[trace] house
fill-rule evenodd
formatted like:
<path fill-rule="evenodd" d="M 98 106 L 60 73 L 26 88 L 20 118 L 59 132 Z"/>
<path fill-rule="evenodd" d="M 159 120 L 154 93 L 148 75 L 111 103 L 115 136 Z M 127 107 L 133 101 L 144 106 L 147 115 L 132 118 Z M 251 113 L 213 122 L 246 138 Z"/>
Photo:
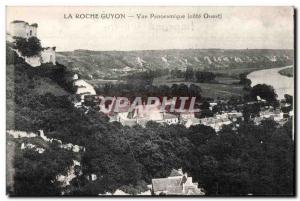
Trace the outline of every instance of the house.
<path fill-rule="evenodd" d="M 133 70 L 135 70 L 130 67 L 127 66 L 123 68 L 122 71 L 122 72 L 126 73 L 132 71 Z"/>
<path fill-rule="evenodd" d="M 73 160 L 73 164 L 69 167 L 66 175 L 60 174 L 56 176 L 56 181 L 61 182 L 61 186 L 64 187 L 69 186 L 71 181 L 78 175 L 76 175 L 77 169 L 76 171 L 76 166 L 81 166 L 80 162 L 76 160 Z M 80 170 L 79 175 L 83 174 L 82 173 Z"/>
<path fill-rule="evenodd" d="M 242 112 L 239 112 L 235 110 L 232 111 L 227 113 L 227 115 L 228 119 L 229 119 L 234 122 L 237 121 L 238 118 L 242 118 L 243 116 Z"/>
<path fill-rule="evenodd" d="M 262 97 L 258 96 L 256 98 L 258 102 L 266 102 L 266 100 L 261 98 Z"/>
<path fill-rule="evenodd" d="M 178 124 L 179 120 L 177 116 L 173 114 L 168 113 L 164 113 L 163 116 L 163 121 L 169 125 L 174 124 Z"/>
<path fill-rule="evenodd" d="M 253 121 L 255 125 L 259 125 L 263 119 L 262 117 L 254 117 Z"/>
<path fill-rule="evenodd" d="M 189 128 L 190 126 L 199 125 L 200 123 L 200 119 L 196 118 L 192 118 L 188 119 L 186 122 L 183 123 L 186 128 Z"/>
<path fill-rule="evenodd" d="M 210 105 L 209 108 L 211 111 L 213 108 L 213 107 L 218 105 L 218 103 L 214 102 L 210 102 L 209 105 Z"/>
<path fill-rule="evenodd" d="M 281 125 L 283 125 L 286 121 L 287 120 L 284 116 L 284 113 L 279 110 L 274 110 L 273 108 L 269 108 L 269 109 L 261 111 L 260 112 L 258 117 L 254 117 L 253 120 L 256 125 L 259 125 L 261 122 L 262 121 L 266 119 L 271 119 L 275 121 Z"/>
<path fill-rule="evenodd" d="M 86 179 L 90 181 L 96 181 L 98 177 L 97 176 L 96 174 L 88 174 L 90 175 L 86 175 Z"/>
<path fill-rule="evenodd" d="M 74 74 L 72 77 L 72 80 L 78 80 L 79 78 L 78 74 Z"/>
<path fill-rule="evenodd" d="M 284 118 L 283 116 L 283 112 L 281 112 L 278 110 L 264 110 L 266 111 L 261 111 L 259 115 L 264 119 L 273 119 L 275 121 L 280 121 Z"/>
<path fill-rule="evenodd" d="M 125 196 L 128 195 L 126 196 L 131 195 L 119 189 L 117 189 L 113 194 L 114 195 L 121 196 Z"/>
<path fill-rule="evenodd" d="M 200 124 L 201 124 L 212 127 L 216 132 L 217 130 L 217 132 L 221 130 L 224 125 L 228 125 L 232 123 L 229 119 L 230 118 L 228 118 L 224 116 L 221 116 L 225 118 L 221 118 L 219 117 L 220 118 L 212 117 L 204 118 L 200 119 Z"/>
<path fill-rule="evenodd" d="M 228 118 L 228 114 L 227 113 L 223 113 L 221 114 L 217 114 L 215 115 L 216 119 L 223 119 Z"/>
<path fill-rule="evenodd" d="M 148 108 L 148 105 L 137 105 L 133 111 L 133 118 L 144 119 L 150 121 L 163 121 L 164 119 L 163 113 L 160 111 L 160 107 L 159 106 L 155 107 Z"/>
<path fill-rule="evenodd" d="M 117 121 L 121 123 L 123 125 L 132 126 L 138 124 L 142 126 L 145 126 L 147 122 L 152 121 L 159 123 L 176 124 L 178 123 L 178 118 L 176 115 L 168 114 L 161 112 L 159 107 L 155 107 L 150 109 L 147 109 L 147 105 L 137 105 L 131 112 L 130 109 L 130 105 L 124 107 L 118 108 L 118 112 L 114 112 L 110 117 L 110 121 Z"/>
<path fill-rule="evenodd" d="M 278 111 L 274 111 L 274 114 L 272 116 L 273 120 L 276 121 L 281 121 L 284 117 L 283 116 L 283 112 Z"/>
<path fill-rule="evenodd" d="M 101 196 L 103 195 L 107 195 L 120 196 L 131 196 L 135 194 L 131 194 L 130 194 L 123 191 L 119 189 L 118 189 L 113 193 L 107 192 L 104 194 L 97 194 Z M 151 192 L 152 191 L 148 190 L 147 191 L 139 193 L 140 194 L 136 194 L 138 196 L 151 196 Z"/>
<path fill-rule="evenodd" d="M 194 112 L 190 112 L 187 110 L 188 111 L 181 112 L 179 113 L 179 117 L 180 121 L 186 121 L 190 119 L 195 118 L 195 116 Z"/>
<path fill-rule="evenodd" d="M 78 95 L 80 95 L 80 101 L 81 103 L 76 103 L 75 104 L 75 108 L 76 106 L 80 106 L 83 104 L 81 104 L 83 101 L 84 103 L 84 97 L 88 95 L 96 95 L 96 91 L 95 91 L 94 87 L 85 81 L 80 79 L 78 79 L 73 82 L 73 86 L 77 88 L 76 93 Z"/>
<path fill-rule="evenodd" d="M 40 147 L 37 147 L 36 145 L 29 143 L 24 143 L 24 141 L 21 145 L 21 150 L 27 149 L 31 149 L 39 153 L 40 154 L 44 153 L 45 149 Z"/>
<path fill-rule="evenodd" d="M 165 178 L 162 178 L 152 179 L 152 191 L 154 195 L 205 195 L 202 188 L 198 188 L 198 183 L 193 183 L 192 178 L 187 175 L 187 173 L 184 174 L 181 169 L 177 170 L 173 169 L 169 177 Z"/>
<path fill-rule="evenodd" d="M 127 66 L 124 67 L 120 69 L 114 68 L 113 67 L 112 72 L 121 73 L 124 75 L 128 74 L 129 73 L 138 71 L 138 69 Z"/>

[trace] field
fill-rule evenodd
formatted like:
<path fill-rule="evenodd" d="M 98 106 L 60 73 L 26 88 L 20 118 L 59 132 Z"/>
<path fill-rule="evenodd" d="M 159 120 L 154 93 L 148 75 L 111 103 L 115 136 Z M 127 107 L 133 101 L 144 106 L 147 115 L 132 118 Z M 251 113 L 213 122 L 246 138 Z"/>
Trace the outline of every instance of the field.
<path fill-rule="evenodd" d="M 235 78 L 227 76 L 217 76 L 215 82 L 209 83 L 205 83 L 187 82 L 183 80 L 185 79 L 176 78 L 178 79 L 168 79 L 168 76 L 161 76 L 163 77 L 156 78 L 153 83 L 153 84 L 157 86 L 160 85 L 166 85 L 170 86 L 173 84 L 184 84 L 188 85 L 190 84 L 194 84 L 200 87 L 202 91 L 202 96 L 206 97 L 227 99 L 233 96 L 243 96 L 244 93 L 242 85 L 236 84 L 240 80 Z"/>
<path fill-rule="evenodd" d="M 162 85 L 166 85 L 170 86 L 173 84 L 184 84 L 188 85 L 190 84 L 194 84 L 198 86 L 202 89 L 202 94 L 204 97 L 208 97 L 216 99 L 217 98 L 227 99 L 233 96 L 243 96 L 244 94 L 243 86 L 239 84 L 240 78 L 239 79 L 240 74 L 247 74 L 254 71 L 264 69 L 271 68 L 271 66 L 258 67 L 246 68 L 243 66 L 233 68 L 229 69 L 227 68 L 219 69 L 213 69 L 209 71 L 212 72 L 217 76 L 214 81 L 207 83 L 186 82 L 184 78 L 171 78 L 170 75 L 164 75 L 154 78 L 153 85 L 157 86 Z M 106 83 L 126 83 L 126 80 L 114 80 L 96 79 L 86 80 L 95 87 L 100 86 Z M 293 76 L 293 68 L 287 69 L 282 72 L 286 74 L 286 76 Z"/>

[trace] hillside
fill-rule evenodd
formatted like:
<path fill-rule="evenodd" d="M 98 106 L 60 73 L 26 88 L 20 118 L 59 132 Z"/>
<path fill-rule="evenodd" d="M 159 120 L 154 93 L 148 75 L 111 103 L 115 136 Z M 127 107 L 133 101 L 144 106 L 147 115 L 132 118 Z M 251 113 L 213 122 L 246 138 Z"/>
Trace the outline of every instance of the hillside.
<path fill-rule="evenodd" d="M 66 174 L 73 160 L 78 159 L 71 151 L 67 150 L 61 149 L 57 143 L 47 142 L 40 137 L 12 137 L 11 133 L 32 133 L 37 134 L 37 130 L 41 129 L 45 131 L 48 136 L 56 135 L 59 139 L 63 139 L 62 135 L 66 135 L 66 132 L 61 131 L 59 124 L 64 122 L 63 118 L 59 117 L 59 114 L 69 114 L 71 110 L 68 99 L 71 95 L 63 84 L 64 74 L 63 66 L 44 65 L 38 68 L 34 68 L 30 66 L 13 51 L 7 45 L 6 52 L 6 82 L 7 86 L 6 91 L 6 130 L 6 140 L 7 144 L 6 148 L 7 158 L 7 193 L 11 196 L 61 195 L 61 182 L 55 182 L 57 175 Z M 56 125 L 50 120 L 58 123 Z"/>
<path fill-rule="evenodd" d="M 101 51 L 77 50 L 70 52 L 61 52 L 57 53 L 57 61 L 69 67 L 73 70 L 78 72 L 87 78 L 115 78 L 125 73 L 136 72 L 148 70 L 163 69 L 179 69 L 183 70 L 189 67 L 200 70 L 219 71 L 221 72 L 225 70 L 240 68 L 246 69 L 251 68 L 269 68 L 273 66 L 278 66 L 293 63 L 293 50 L 233 50 L 211 49 L 187 49 L 185 50 L 156 50 L 134 51 Z"/>
<path fill-rule="evenodd" d="M 38 69 L 37 68 L 33 68 L 26 63 L 19 57 L 7 46 L 6 56 L 7 55 L 6 81 L 7 107 L 7 125 L 8 129 L 17 129 L 19 124 L 17 120 L 20 116 L 20 120 L 23 119 L 20 124 L 27 122 L 25 121 L 31 122 L 26 116 L 30 116 L 30 112 L 23 112 L 17 113 L 23 110 L 25 105 L 27 107 L 29 106 L 26 104 L 33 104 L 29 101 L 38 101 L 38 98 L 42 96 L 67 97 L 71 95 L 62 85 L 62 80 L 58 76 L 64 69 L 60 66 L 44 66 Z M 30 111 L 34 114 L 34 109 Z M 20 127 L 21 130 L 25 128 Z M 61 81 L 61 85 L 59 84 Z M 57 77 L 58 79 L 54 78 Z"/>
<path fill-rule="evenodd" d="M 215 196 L 220 195 L 293 195 L 293 184 L 294 144 L 291 137 L 292 129 L 292 121 L 287 122 L 283 127 L 278 127 L 274 121 L 267 121 L 258 126 L 247 122 L 240 122 L 238 130 L 234 131 L 230 126 L 225 128 L 218 134 L 210 127 L 202 125 L 193 126 L 188 129 L 181 125 L 175 125 L 167 126 L 151 122 L 144 128 L 139 126 L 131 127 L 124 127 L 118 123 L 110 123 L 107 118 L 100 113 L 92 110 L 88 112 L 75 108 L 70 100 L 72 96 L 67 94 L 62 96 L 61 92 L 68 91 L 64 83 L 65 77 L 64 67 L 59 65 L 42 66 L 38 68 L 31 68 L 7 47 L 7 130 L 17 130 L 28 133 L 35 133 L 39 130 L 43 130 L 48 137 L 58 139 L 64 143 L 70 143 L 83 146 L 87 149 L 80 156 L 81 167 L 77 167 L 78 175 L 72 180 L 67 188 L 67 195 L 95 196 L 109 192 L 114 192 L 118 189 L 134 195 L 145 191 L 153 178 L 163 178 L 169 175 L 173 168 L 180 168 L 192 175 L 194 181 L 206 190 L 207 195 Z M 7 191 L 10 196 L 51 196 L 60 195 L 65 190 L 57 180 L 57 175 L 65 172 L 75 158 L 74 154 L 60 148 L 54 143 L 45 143 L 39 138 L 17 139 L 7 136 L 7 162 L 9 170 Z M 92 174 L 97 176 L 95 182 L 89 179 Z M 44 153 L 39 153 L 36 148 L 44 149 Z M 23 142 L 26 147 L 22 148 Z"/>

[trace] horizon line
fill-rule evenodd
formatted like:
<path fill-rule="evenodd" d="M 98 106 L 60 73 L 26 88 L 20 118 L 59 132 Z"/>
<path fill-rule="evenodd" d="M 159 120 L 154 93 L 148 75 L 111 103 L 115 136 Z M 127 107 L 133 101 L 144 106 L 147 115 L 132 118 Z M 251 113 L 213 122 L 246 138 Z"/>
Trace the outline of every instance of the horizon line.
<path fill-rule="evenodd" d="M 169 49 L 150 49 L 132 50 L 102 50 L 84 49 L 79 49 L 69 50 L 61 51 L 57 51 L 58 53 L 61 52 L 65 52 L 82 51 L 86 51 L 103 52 L 125 52 L 142 51 L 157 51 L 174 50 L 283 50 L 294 51 L 294 47 L 293 49 L 285 48 L 280 49 L 272 48 L 236 48 L 231 49 L 229 48 L 193 48 L 173 48 Z"/>

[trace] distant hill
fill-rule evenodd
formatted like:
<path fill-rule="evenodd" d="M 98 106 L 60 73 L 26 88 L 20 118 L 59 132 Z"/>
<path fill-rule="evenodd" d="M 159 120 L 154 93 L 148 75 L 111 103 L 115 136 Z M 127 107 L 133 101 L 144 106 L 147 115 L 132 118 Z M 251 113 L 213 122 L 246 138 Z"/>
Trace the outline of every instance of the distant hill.
<path fill-rule="evenodd" d="M 221 70 L 239 67 L 259 67 L 263 68 L 282 65 L 293 63 L 293 50 L 257 50 L 253 49 L 249 50 L 234 50 L 212 49 L 188 49 L 184 50 L 156 50 L 134 51 L 101 51 L 77 50 L 70 52 L 57 52 L 57 61 L 88 78 L 105 78 L 116 77 L 123 74 L 124 72 L 128 73 L 138 71 L 161 69 L 179 69 L 184 70 L 188 67 L 201 70 Z"/>

